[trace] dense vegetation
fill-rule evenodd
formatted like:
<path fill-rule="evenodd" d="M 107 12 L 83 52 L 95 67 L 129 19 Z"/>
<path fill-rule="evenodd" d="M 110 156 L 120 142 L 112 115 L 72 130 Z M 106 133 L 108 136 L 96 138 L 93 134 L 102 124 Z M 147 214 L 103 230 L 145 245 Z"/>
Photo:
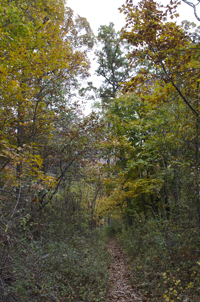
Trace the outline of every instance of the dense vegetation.
<path fill-rule="evenodd" d="M 126 23 L 121 32 L 116 32 L 113 23 L 100 26 L 96 39 L 86 19 L 75 15 L 63 0 L 15 1 L 2 0 L 0 7 L 0 152 L 0 300 L 5 301 L 105 301 L 107 291 L 109 258 L 105 248 L 106 234 L 116 236 L 126 251 L 133 285 L 145 301 L 199 301 L 200 255 L 199 229 L 200 225 L 199 150 L 199 92 L 199 26 L 185 20 L 180 26 L 175 22 L 178 12 L 178 1 L 172 0 L 164 7 L 153 0 L 140 0 L 136 6 L 129 0 L 119 9 L 126 15 Z M 104 79 L 100 88 L 95 88 L 91 82 L 85 85 L 89 76 L 90 63 L 87 54 L 95 47 L 98 66 L 96 73 Z M 94 90 L 96 99 L 93 113 L 87 116 L 83 115 L 79 98 L 86 98 Z M 194 8 L 196 16 L 196 5 L 183 1 Z"/>

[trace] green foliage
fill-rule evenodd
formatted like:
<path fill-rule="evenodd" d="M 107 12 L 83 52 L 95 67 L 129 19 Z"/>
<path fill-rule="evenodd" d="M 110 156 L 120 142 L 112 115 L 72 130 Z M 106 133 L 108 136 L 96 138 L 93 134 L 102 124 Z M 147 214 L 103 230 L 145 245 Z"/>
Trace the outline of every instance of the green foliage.
<path fill-rule="evenodd" d="M 124 228 L 122 233 L 118 234 L 118 238 L 123 245 L 127 255 L 127 259 L 130 267 L 132 284 L 136 291 L 138 291 L 143 298 L 143 301 L 159 301 L 187 301 L 198 302 L 200 297 L 199 285 L 200 273 L 199 263 L 200 259 L 199 249 L 200 247 L 199 234 L 199 230 L 183 216 L 182 221 L 178 223 L 174 221 L 162 221 L 148 220 L 146 224 L 142 216 L 135 220 L 134 228 Z"/>
<path fill-rule="evenodd" d="M 191 172 L 194 172 L 193 161 L 195 156 L 194 149 L 194 140 L 189 147 L 186 143 L 195 135 L 194 130 L 195 126 L 193 118 L 188 119 L 188 111 L 184 105 L 176 104 L 172 104 L 167 102 L 159 105 L 153 105 L 148 102 L 148 99 L 142 100 L 133 94 L 129 94 L 115 99 L 108 107 L 107 116 L 107 120 L 110 125 L 109 130 L 108 139 L 101 144 L 109 153 L 110 160 L 101 167 L 105 174 L 104 182 L 109 191 L 109 195 L 105 202 L 105 207 L 111 208 L 113 212 L 125 214 L 131 219 L 131 212 L 139 213 L 143 212 L 146 217 L 153 215 L 154 218 L 159 217 L 165 217 L 166 219 L 181 207 L 191 207 L 192 203 L 192 196 L 195 197 L 195 178 Z M 193 192 L 187 190 L 188 186 L 193 187 Z"/>
<path fill-rule="evenodd" d="M 99 95 L 102 101 L 102 108 L 106 107 L 113 99 L 116 95 L 119 90 L 120 86 L 120 82 L 124 81 L 129 77 L 130 70 L 126 56 L 127 51 L 125 46 L 123 42 L 120 38 L 120 32 L 116 32 L 114 28 L 114 24 L 110 23 L 108 26 L 104 25 L 100 26 L 97 38 L 99 42 L 99 46 L 101 50 L 97 50 L 96 53 L 98 68 L 96 71 L 97 75 L 103 77 L 103 83 L 99 89 Z"/>
<path fill-rule="evenodd" d="M 50 299 L 57 301 L 101 301 L 105 301 L 105 297 L 107 290 L 107 268 L 109 259 L 105 247 L 105 240 L 98 231 L 91 231 L 84 226 L 84 218 L 79 209 L 79 220 L 76 214 L 76 223 L 71 214 L 75 215 L 73 209 L 68 207 L 68 212 L 64 216 L 59 211 L 59 207 L 49 207 L 43 212 L 43 217 L 31 217 L 27 215 L 19 218 L 19 224 L 21 228 L 17 226 L 8 232 L 12 237 L 18 228 L 18 237 L 14 245 L 10 241 L 9 245 L 12 258 L 12 267 L 7 271 L 3 270 L 3 277 L 7 274 L 7 279 L 3 278 L 4 286 L 5 289 L 4 296 L 7 300 L 13 295 L 20 301 L 46 301 Z M 2 243 L 2 248 L 5 244 L 6 243 Z M 60 201 L 57 200 L 57 206 Z"/>
<path fill-rule="evenodd" d="M 200 255 L 199 229 L 195 228 L 198 217 L 200 225 L 199 163 L 199 28 L 194 32 L 195 25 L 184 21 L 181 26 L 167 20 L 167 14 L 173 19 L 176 15 L 177 0 L 172 1 L 165 7 L 152 0 L 141 0 L 136 7 L 131 0 L 127 0 L 121 11 L 125 13 L 127 23 L 123 30 L 123 37 L 129 44 L 129 64 L 126 56 L 127 50 L 119 32 L 115 31 L 113 23 L 100 27 L 97 39 L 102 47 L 96 53 L 99 66 L 96 73 L 105 79 L 99 91 L 103 109 L 101 113 L 102 122 L 94 112 L 88 117 L 83 116 L 77 103 L 71 102 L 72 91 L 80 86 L 80 79 L 88 77 L 89 61 L 86 52 L 92 48 L 94 40 L 92 31 L 86 19 L 73 16 L 72 10 L 59 0 L 13 1 L 3 0 L 0 6 L 0 59 L 1 63 L 0 72 L 0 177 L 0 269 L 0 299 L 23 301 L 105 301 L 108 280 L 107 269 L 109 260 L 105 247 L 106 236 L 117 236 L 127 251 L 133 276 L 133 283 L 145 300 L 160 301 L 199 301 Z M 89 81 L 88 87 L 78 91 L 83 95 L 95 89 Z M 94 229 L 108 220 L 110 224 L 100 231 Z M 130 70 L 134 76 L 122 85 L 124 96 L 119 92 L 120 84 L 130 78 Z"/>
<path fill-rule="evenodd" d="M 109 237 L 113 237 L 122 232 L 122 228 L 123 228 L 122 222 L 121 222 L 117 220 L 113 220 L 108 224 L 107 224 L 103 227 L 103 231 L 105 235 L 105 236 Z"/>

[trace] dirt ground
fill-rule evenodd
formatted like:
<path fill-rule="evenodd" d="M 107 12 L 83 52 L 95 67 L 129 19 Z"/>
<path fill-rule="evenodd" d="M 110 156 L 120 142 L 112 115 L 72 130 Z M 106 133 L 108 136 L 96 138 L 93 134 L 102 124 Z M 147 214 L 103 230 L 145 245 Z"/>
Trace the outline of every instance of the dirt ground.
<path fill-rule="evenodd" d="M 142 301 L 142 299 L 138 297 L 131 286 L 129 279 L 130 278 L 128 270 L 125 263 L 125 257 L 123 253 L 115 239 L 111 238 L 108 242 L 107 248 L 111 256 L 111 265 L 109 270 L 110 280 L 110 288 L 107 297 L 107 301 L 110 302 L 119 302 L 117 301 L 123 302 Z"/>

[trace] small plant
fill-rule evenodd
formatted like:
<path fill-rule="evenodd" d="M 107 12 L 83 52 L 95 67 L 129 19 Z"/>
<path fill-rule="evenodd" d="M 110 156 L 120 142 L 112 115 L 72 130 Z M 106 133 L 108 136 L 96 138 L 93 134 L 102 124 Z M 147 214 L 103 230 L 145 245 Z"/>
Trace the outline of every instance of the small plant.
<path fill-rule="evenodd" d="M 193 225 L 188 223 L 186 228 L 184 223 L 178 225 L 172 221 L 159 222 L 154 220 L 150 220 L 133 228 L 123 229 L 123 232 L 117 236 L 120 241 L 123 245 L 128 257 L 129 264 L 131 272 L 133 286 L 138 290 L 143 297 L 144 301 L 161 301 L 165 302 L 188 301 L 198 302 L 200 299 L 199 282 L 200 276 L 200 258 L 198 251 L 200 246 L 199 233 Z"/>

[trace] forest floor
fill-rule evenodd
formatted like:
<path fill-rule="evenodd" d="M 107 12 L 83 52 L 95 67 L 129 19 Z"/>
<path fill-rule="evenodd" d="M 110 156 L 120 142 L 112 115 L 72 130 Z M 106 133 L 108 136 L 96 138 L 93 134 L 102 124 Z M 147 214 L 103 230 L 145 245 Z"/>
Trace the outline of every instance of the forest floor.
<path fill-rule="evenodd" d="M 130 275 L 125 260 L 125 256 L 119 245 L 115 239 L 110 237 L 107 246 L 108 252 L 110 253 L 111 257 L 111 263 L 109 271 L 110 279 L 110 288 L 108 292 L 107 299 L 106 301 L 111 302 L 116 302 L 120 301 L 123 302 L 142 301 L 134 291 L 131 285 L 130 280 Z"/>

